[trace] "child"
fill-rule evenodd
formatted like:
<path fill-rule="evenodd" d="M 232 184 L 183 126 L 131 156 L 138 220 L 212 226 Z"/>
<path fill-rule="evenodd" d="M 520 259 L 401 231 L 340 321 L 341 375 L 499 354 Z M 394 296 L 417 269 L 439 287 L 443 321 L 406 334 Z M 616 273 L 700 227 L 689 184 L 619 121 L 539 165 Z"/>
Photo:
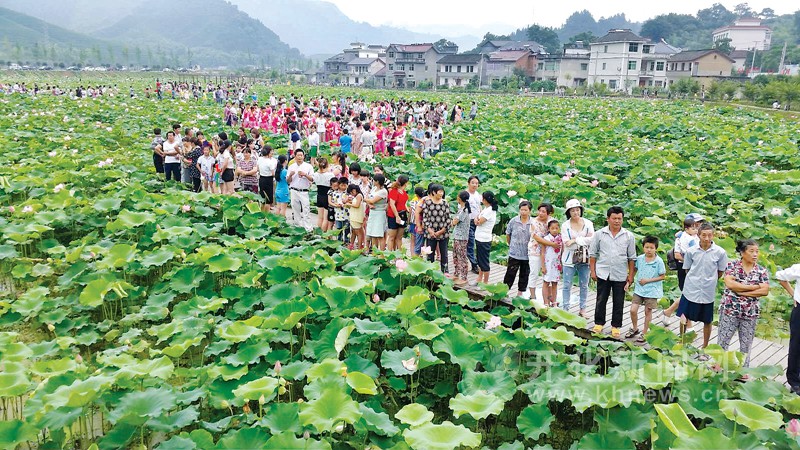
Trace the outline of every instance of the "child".
<path fill-rule="evenodd" d="M 460 191 L 457 197 L 458 211 L 456 217 L 452 219 L 454 245 L 453 256 L 455 268 L 454 279 L 454 284 L 459 285 L 463 285 L 467 283 L 467 278 L 469 263 L 467 255 L 467 246 L 469 235 L 470 222 L 469 217 L 471 210 L 469 203 L 469 193 L 466 191 Z"/>
<path fill-rule="evenodd" d="M 682 292 L 687 271 L 683 267 L 684 254 L 693 248 L 699 246 L 698 228 L 704 219 L 699 213 L 692 213 L 685 216 L 683 231 L 676 234 L 676 240 L 674 250 L 674 256 L 678 264 L 677 274 L 679 288 Z M 669 319 L 677 309 L 681 298 L 677 298 L 663 313 L 663 325 L 669 326 Z"/>
<path fill-rule="evenodd" d="M 311 164 L 316 166 L 316 162 L 319 151 L 320 145 L 319 134 L 315 133 L 310 133 L 308 136 L 309 155 L 311 158 Z"/>
<path fill-rule="evenodd" d="M 636 343 L 644 343 L 644 337 L 648 330 L 652 317 L 652 312 L 657 306 L 657 302 L 663 295 L 663 280 L 665 279 L 666 269 L 664 262 L 656 253 L 659 242 L 657 237 L 647 235 L 643 240 L 643 246 L 644 254 L 637 257 L 634 268 L 635 277 L 631 308 L 630 307 L 631 329 L 625 334 L 625 338 L 632 338 L 638 336 Z M 638 330 L 638 309 L 643 303 L 645 307 L 645 316 L 643 330 Z"/>
<path fill-rule="evenodd" d="M 546 246 L 541 255 L 542 262 L 543 286 L 542 290 L 545 306 L 552 307 L 557 307 L 557 286 L 560 279 L 560 274 L 562 269 L 560 256 L 563 245 L 560 231 L 560 223 L 556 220 L 550 220 L 547 225 L 548 234 L 543 238 L 548 241 L 559 244 L 559 247 Z"/>
<path fill-rule="evenodd" d="M 288 143 L 288 151 L 289 157 L 293 157 L 294 151 L 300 147 L 300 139 L 301 141 L 300 135 L 297 131 L 297 127 L 295 123 L 291 123 L 289 126 L 290 135 Z"/>
<path fill-rule="evenodd" d="M 430 131 L 426 131 L 424 135 L 423 146 L 423 158 L 427 158 L 431 156 L 432 156 L 432 147 L 431 149 L 432 142 L 431 133 Z"/>
<path fill-rule="evenodd" d="M 409 202 L 409 206 L 408 210 L 415 215 L 411 218 L 413 219 L 409 225 L 410 241 L 410 247 L 412 251 L 412 256 L 418 256 L 424 243 L 424 235 L 421 230 L 417 230 L 416 224 L 417 222 L 416 218 L 417 206 L 425 195 L 425 190 L 419 186 L 414 189 L 415 197 Z"/>
<path fill-rule="evenodd" d="M 336 180 L 338 188 L 335 192 L 332 184 L 331 195 L 333 203 L 331 204 L 334 214 L 334 225 L 337 230 L 341 230 L 339 234 L 338 239 L 345 244 L 349 244 L 349 220 L 347 208 L 345 207 L 344 202 L 347 196 L 347 189 L 349 182 L 348 178 L 344 177 L 341 177 Z"/>
<path fill-rule="evenodd" d="M 277 205 L 276 213 L 285 217 L 286 215 L 287 206 L 290 201 L 289 187 L 287 181 L 287 171 L 286 167 L 287 159 L 286 155 L 279 155 L 276 172 L 277 187 L 275 193 L 275 198 Z"/>
<path fill-rule="evenodd" d="M 342 131 L 342 135 L 339 139 L 339 143 L 341 147 L 341 153 L 345 155 L 349 154 L 351 151 L 353 138 L 349 135 L 349 131 L 346 127 Z"/>
<path fill-rule="evenodd" d="M 365 206 L 364 197 L 359 186 L 355 184 L 350 184 L 347 189 L 347 196 L 344 203 L 349 210 L 349 218 L 352 238 L 350 244 L 350 249 L 364 249 L 366 244 L 365 239 L 364 220 L 365 222 Z"/>
<path fill-rule="evenodd" d="M 335 225 L 335 214 L 336 196 L 339 191 L 339 179 L 337 176 L 333 176 L 330 181 L 330 187 L 327 193 L 327 206 L 326 210 L 327 222 L 329 229 L 333 229 Z"/>
<path fill-rule="evenodd" d="M 214 187 L 214 174 L 215 158 L 210 155 L 210 146 L 203 146 L 203 155 L 198 160 L 196 166 L 200 172 L 202 181 L 202 187 L 204 191 L 212 193 L 214 192 L 213 185 Z"/>

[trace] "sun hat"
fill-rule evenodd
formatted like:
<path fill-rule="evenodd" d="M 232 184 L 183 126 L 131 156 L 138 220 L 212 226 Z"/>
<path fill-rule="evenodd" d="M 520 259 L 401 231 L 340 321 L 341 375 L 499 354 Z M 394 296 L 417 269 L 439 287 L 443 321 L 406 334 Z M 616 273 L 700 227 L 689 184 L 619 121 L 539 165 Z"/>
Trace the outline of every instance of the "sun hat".
<path fill-rule="evenodd" d="M 568 220 L 569 218 L 570 220 L 570 216 L 569 212 L 572 208 L 579 207 L 581 212 L 581 216 L 583 216 L 584 210 L 584 208 L 580 201 L 576 199 L 571 199 L 566 203 L 565 208 L 565 214 Z"/>
<path fill-rule="evenodd" d="M 704 218 L 701 214 L 695 212 L 688 214 L 685 218 L 685 220 L 693 220 L 694 222 L 698 222 L 706 220 Z"/>

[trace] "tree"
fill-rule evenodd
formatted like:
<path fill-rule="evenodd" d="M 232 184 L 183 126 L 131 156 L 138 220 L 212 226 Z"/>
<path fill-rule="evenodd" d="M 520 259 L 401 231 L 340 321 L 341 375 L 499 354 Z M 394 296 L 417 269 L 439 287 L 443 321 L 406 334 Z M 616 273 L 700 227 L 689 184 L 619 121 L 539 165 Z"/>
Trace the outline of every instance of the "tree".
<path fill-rule="evenodd" d="M 715 41 L 713 48 L 718 50 L 726 54 L 730 54 L 733 49 L 731 45 L 732 40 L 729 38 L 723 38 Z"/>
<path fill-rule="evenodd" d="M 774 9 L 770 8 L 763 8 L 761 12 L 757 15 L 761 18 L 767 20 L 774 18 L 775 18 L 776 15 Z"/>
<path fill-rule="evenodd" d="M 561 28 L 558 33 L 561 38 L 564 39 L 586 32 L 592 33 L 597 28 L 597 23 L 593 16 L 589 11 L 584 9 L 584 10 L 576 12 L 569 16 L 564 24 Z"/>
<path fill-rule="evenodd" d="M 573 44 L 580 41 L 587 45 L 597 38 L 591 31 L 584 31 L 584 32 L 577 34 L 569 38 L 569 43 Z"/>
<path fill-rule="evenodd" d="M 560 42 L 557 33 L 553 28 L 545 27 L 534 24 L 529 27 L 527 31 L 528 39 L 536 42 L 544 46 L 548 53 L 558 53 L 560 50 Z"/>
<path fill-rule="evenodd" d="M 747 2 L 738 4 L 734 8 L 734 13 L 739 17 L 752 17 L 757 14 L 750 8 Z"/>
<path fill-rule="evenodd" d="M 730 11 L 723 5 L 719 3 L 715 3 L 709 8 L 699 10 L 696 16 L 699 22 L 712 29 L 731 24 L 736 18 L 736 14 Z"/>

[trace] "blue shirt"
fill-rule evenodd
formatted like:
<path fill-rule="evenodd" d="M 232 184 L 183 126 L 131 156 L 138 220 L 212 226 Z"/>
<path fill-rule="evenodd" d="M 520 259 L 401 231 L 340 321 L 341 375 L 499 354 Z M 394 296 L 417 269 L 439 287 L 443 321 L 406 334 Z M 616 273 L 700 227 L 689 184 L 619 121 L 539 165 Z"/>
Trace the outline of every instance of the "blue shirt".
<path fill-rule="evenodd" d="M 636 258 L 635 266 L 637 270 L 634 283 L 635 284 L 634 293 L 643 298 L 652 298 L 659 299 L 664 296 L 663 289 L 663 281 L 652 282 L 644 285 L 639 285 L 639 280 L 656 278 L 666 273 L 666 268 L 664 262 L 660 257 L 656 256 L 653 261 L 647 262 L 645 255 L 641 255 Z"/>
<path fill-rule="evenodd" d="M 342 135 L 339 140 L 341 148 L 342 153 L 346 154 L 351 152 L 351 149 L 352 137 L 348 135 Z"/>
<path fill-rule="evenodd" d="M 700 304 L 713 304 L 715 299 L 717 286 L 720 272 L 724 272 L 727 268 L 728 260 L 725 250 L 713 242 L 708 251 L 699 246 L 693 248 L 684 254 L 684 261 L 683 268 L 688 270 L 686 277 L 682 294 L 689 301 Z"/>

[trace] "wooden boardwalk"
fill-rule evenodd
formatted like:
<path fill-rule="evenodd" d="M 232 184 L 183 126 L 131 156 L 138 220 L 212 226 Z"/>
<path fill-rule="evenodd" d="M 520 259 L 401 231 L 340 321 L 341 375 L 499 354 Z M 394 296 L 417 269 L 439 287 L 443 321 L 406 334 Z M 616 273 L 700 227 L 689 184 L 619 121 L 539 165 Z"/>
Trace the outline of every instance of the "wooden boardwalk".
<path fill-rule="evenodd" d="M 751 358 L 750 367 L 756 367 L 766 365 L 778 365 L 784 370 L 774 380 L 786 384 L 785 371 L 787 366 L 788 348 L 778 343 L 762 339 L 755 338 L 751 348 Z M 590 285 L 586 306 L 587 321 L 590 329 L 594 324 L 593 320 L 596 302 L 596 292 L 592 290 Z M 507 267 L 492 263 L 489 280 L 490 283 L 502 283 Z M 629 312 L 630 302 L 626 297 L 623 318 L 623 325 L 621 329 L 623 335 L 631 326 L 631 320 Z M 579 303 L 577 299 L 580 291 L 576 283 L 572 289 L 573 298 L 571 302 L 570 313 L 579 314 Z M 696 324 L 690 329 L 698 333 L 693 345 L 699 348 L 702 343 L 702 324 Z M 679 321 L 674 315 L 666 328 L 678 335 L 679 331 Z M 477 296 L 486 296 L 486 292 L 477 287 L 465 286 L 461 288 Z M 653 312 L 653 324 L 662 326 L 663 313 L 661 309 Z M 607 317 L 604 332 L 610 335 L 611 299 L 607 306 Z M 731 339 L 729 350 L 739 350 L 738 334 Z M 713 326 L 709 344 L 717 344 L 717 327 Z M 639 328 L 643 327 L 644 313 L 642 307 L 639 314 Z M 468 278 L 471 282 L 478 276 L 470 273 Z M 516 294 L 516 279 L 515 284 L 509 292 Z M 561 303 L 561 284 L 559 284 L 559 303 Z M 537 297 L 542 298 L 540 289 L 537 293 Z M 634 342 L 635 338 L 626 341 Z M 452 261 L 452 253 L 449 260 Z"/>

